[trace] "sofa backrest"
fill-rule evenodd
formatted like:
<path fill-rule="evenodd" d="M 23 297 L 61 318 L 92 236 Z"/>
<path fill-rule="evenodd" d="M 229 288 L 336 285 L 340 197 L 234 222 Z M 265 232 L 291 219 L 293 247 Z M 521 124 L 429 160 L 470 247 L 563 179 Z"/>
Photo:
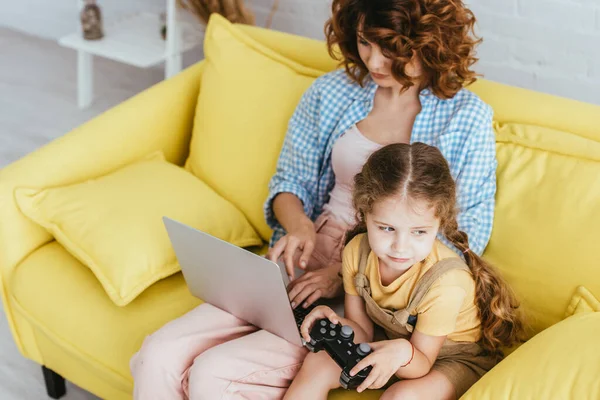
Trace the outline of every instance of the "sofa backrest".
<path fill-rule="evenodd" d="M 494 108 L 498 160 L 496 210 L 492 237 L 484 256 L 501 270 L 521 300 L 534 332 L 540 331 L 563 318 L 577 288 L 584 285 L 595 297 L 600 298 L 600 261 L 595 255 L 595 247 L 600 240 L 600 115 L 600 107 L 480 79 L 469 88 Z M 338 63 L 330 58 L 323 42 L 254 27 L 239 25 L 242 30 L 259 42 L 303 65 L 326 71 L 336 68 Z"/>

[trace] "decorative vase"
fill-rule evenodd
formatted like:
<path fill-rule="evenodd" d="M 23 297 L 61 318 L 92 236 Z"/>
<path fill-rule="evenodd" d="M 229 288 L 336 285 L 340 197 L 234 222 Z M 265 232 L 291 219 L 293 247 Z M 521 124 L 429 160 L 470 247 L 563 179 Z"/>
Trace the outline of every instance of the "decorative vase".
<path fill-rule="evenodd" d="M 80 14 L 83 37 L 87 40 L 98 40 L 103 38 L 102 16 L 101 11 L 95 0 L 87 0 Z"/>

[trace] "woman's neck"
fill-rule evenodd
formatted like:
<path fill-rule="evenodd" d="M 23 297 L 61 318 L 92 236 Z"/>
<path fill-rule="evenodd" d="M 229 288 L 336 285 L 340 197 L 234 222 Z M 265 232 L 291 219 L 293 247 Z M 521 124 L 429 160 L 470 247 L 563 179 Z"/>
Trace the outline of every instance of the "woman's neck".
<path fill-rule="evenodd" d="M 380 98 L 384 101 L 387 109 L 399 109 L 403 110 L 414 109 L 420 110 L 421 106 L 419 95 L 420 91 L 418 85 L 414 85 L 403 92 L 401 92 L 399 87 L 381 87 L 378 89 Z"/>

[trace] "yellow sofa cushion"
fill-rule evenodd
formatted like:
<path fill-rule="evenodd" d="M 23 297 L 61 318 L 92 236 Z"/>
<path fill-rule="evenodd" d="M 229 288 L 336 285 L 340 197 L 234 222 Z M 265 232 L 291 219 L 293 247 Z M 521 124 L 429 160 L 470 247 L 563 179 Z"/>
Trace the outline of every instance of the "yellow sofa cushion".
<path fill-rule="evenodd" d="M 161 218 L 167 216 L 240 246 L 260 245 L 262 241 L 240 211 L 187 171 L 164 160 L 161 156 L 136 162 L 99 178 L 67 186 L 43 189 L 17 188 L 15 194 L 17 203 L 24 214 L 45 228 L 70 252 L 93 271 L 110 298 L 116 305 L 123 306 L 129 303 L 150 285 L 178 271 L 179 267 Z"/>
<path fill-rule="evenodd" d="M 584 286 L 579 286 L 573 295 L 565 314 L 565 318 L 576 314 L 590 312 L 596 312 L 600 311 L 600 301 Z"/>
<path fill-rule="evenodd" d="M 593 293 L 600 293 L 599 265 L 597 255 L 598 236 L 587 228 L 600 226 L 600 214 L 598 210 L 600 195 L 600 143 L 568 133 L 537 126 L 517 124 L 497 125 L 497 156 L 498 160 L 496 206 L 492 236 L 484 256 L 500 269 L 521 300 L 534 332 L 538 332 L 562 319 L 573 292 L 579 285 L 585 285 Z"/>
<path fill-rule="evenodd" d="M 36 339 L 38 344 L 49 341 L 60 346 L 65 352 L 89 365 L 87 373 L 92 373 L 127 392 L 132 393 L 132 380 L 129 369 L 129 359 L 139 349 L 144 338 L 168 322 L 180 316 L 202 302 L 190 294 L 181 273 L 177 273 L 154 284 L 126 306 L 118 307 L 108 298 L 102 286 L 92 272 L 55 240 L 38 249 L 19 264 L 10 282 L 13 301 L 19 311 L 45 336 L 45 340 Z M 45 358 L 61 357 L 41 348 Z"/>
<path fill-rule="evenodd" d="M 246 216 L 264 240 L 268 240 L 272 232 L 266 224 L 263 213 L 263 204 L 268 194 L 268 183 L 275 170 L 277 160 L 289 120 L 302 94 L 322 72 L 302 65 L 271 50 L 253 39 L 243 31 L 217 14 L 213 14 L 207 28 L 204 45 L 205 63 L 195 118 L 189 157 L 185 167 L 239 208 Z"/>
<path fill-rule="evenodd" d="M 463 396 L 461 400 L 530 399 L 600 399 L 600 346 L 598 346 L 598 332 L 600 332 L 600 313 L 585 313 L 576 315 L 560 322 L 535 336 L 510 355 L 490 371 Z"/>
<path fill-rule="evenodd" d="M 140 348 L 145 336 L 155 332 L 165 324 L 181 316 L 203 302 L 190 294 L 181 273 L 177 273 L 153 285 L 125 307 L 115 307 L 92 272 L 83 265 L 55 240 L 38 249 L 20 263 L 10 282 L 13 301 L 18 311 L 28 319 L 36 330 L 36 341 L 45 358 L 53 361 L 62 359 L 65 352 L 87 367 L 85 374 L 93 373 L 96 377 L 127 393 L 133 392 L 133 383 L 129 367 L 130 358 Z M 371 390 L 360 394 L 338 388 L 330 394 L 329 400 L 376 400 L 381 396 L 382 390 Z M 62 352 L 53 353 L 57 345 Z M 44 343 L 52 343 L 52 347 L 46 347 Z"/>

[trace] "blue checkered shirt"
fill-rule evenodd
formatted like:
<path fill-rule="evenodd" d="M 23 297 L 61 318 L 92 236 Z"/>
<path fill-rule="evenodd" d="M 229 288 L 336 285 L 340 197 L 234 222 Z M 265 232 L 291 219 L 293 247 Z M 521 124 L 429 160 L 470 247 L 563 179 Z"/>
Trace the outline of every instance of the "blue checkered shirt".
<path fill-rule="evenodd" d="M 294 194 L 302 201 L 305 213 L 314 221 L 321 213 L 335 182 L 331 159 L 332 148 L 336 140 L 354 124 L 365 118 L 371 110 L 377 86 L 370 78 L 363 87 L 350 80 L 343 70 L 336 70 L 318 78 L 304 94 L 290 121 L 275 173 L 269 184 L 269 195 L 264 207 L 267 222 L 274 232 L 270 242 L 271 246 L 286 233 L 276 219 L 272 209 L 272 202 L 277 193 L 288 192 Z M 428 88 L 419 93 L 422 109 L 415 119 L 410 142 L 421 142 L 438 147 L 449 163 L 452 175 L 457 182 L 458 222 L 459 228 L 468 234 L 471 249 L 478 254 L 483 253 L 491 234 L 495 201 L 496 175 L 495 137 L 492 126 L 493 110 L 469 90 L 463 89 L 450 99 L 444 100 L 434 95 Z M 445 238 L 439 235 L 439 239 L 458 252 Z"/>

